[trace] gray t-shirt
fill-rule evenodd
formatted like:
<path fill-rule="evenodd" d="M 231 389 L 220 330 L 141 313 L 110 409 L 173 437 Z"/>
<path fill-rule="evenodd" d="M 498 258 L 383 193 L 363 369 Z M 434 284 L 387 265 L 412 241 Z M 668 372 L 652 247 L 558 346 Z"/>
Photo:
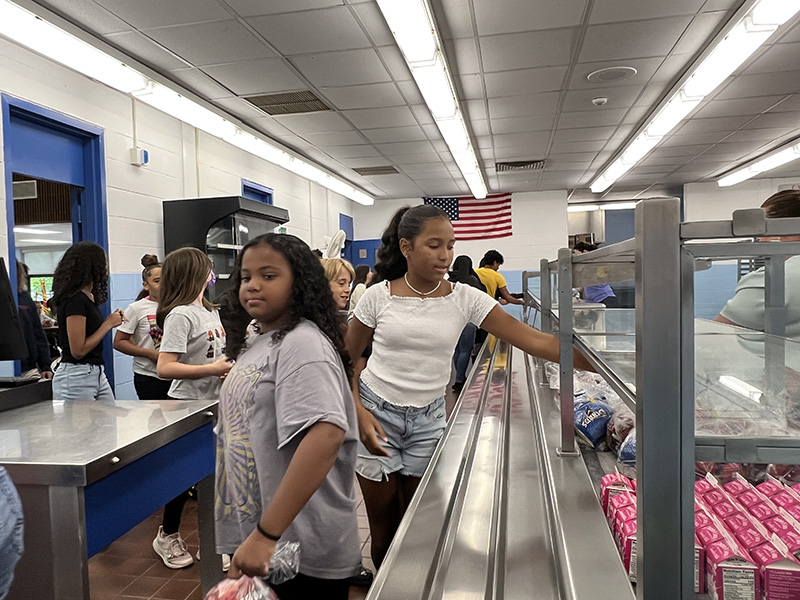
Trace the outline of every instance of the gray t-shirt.
<path fill-rule="evenodd" d="M 327 337 L 312 322 L 302 321 L 282 340 L 274 344 L 271 333 L 260 334 L 238 358 L 223 384 L 220 397 L 217 445 L 215 514 L 217 551 L 232 554 L 252 531 L 277 489 L 306 431 L 318 422 L 332 423 L 345 431 L 345 440 L 327 477 L 282 536 L 281 540 L 301 542 L 300 572 L 309 576 L 328 579 L 343 579 L 356 574 L 361 566 L 354 485 L 357 438 L 357 423 L 354 403 L 340 357 Z"/>
<path fill-rule="evenodd" d="M 210 364 L 224 357 L 224 348 L 226 343 L 225 332 L 220 320 L 217 310 L 209 311 L 199 305 L 186 305 L 173 308 L 164 320 L 163 334 L 159 351 L 180 354 L 178 361 L 183 364 L 196 365 Z M 170 397 L 181 399 L 214 399 L 218 397 L 221 383 L 219 377 L 213 376 L 199 379 L 173 379 L 169 392 Z"/>

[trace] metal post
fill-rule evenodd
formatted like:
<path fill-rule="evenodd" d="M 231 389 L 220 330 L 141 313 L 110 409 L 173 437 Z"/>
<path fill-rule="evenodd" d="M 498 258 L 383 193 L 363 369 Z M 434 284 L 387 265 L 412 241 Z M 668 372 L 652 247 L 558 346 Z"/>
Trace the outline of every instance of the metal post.
<path fill-rule="evenodd" d="M 543 332 L 548 333 L 552 333 L 552 322 L 551 318 L 552 302 L 551 275 L 550 274 L 549 261 L 546 259 L 541 259 L 540 264 L 540 276 L 541 314 L 541 327 Z"/>
<path fill-rule="evenodd" d="M 765 284 L 764 295 L 765 307 L 764 322 L 765 342 L 764 354 L 765 358 L 765 377 L 767 384 L 766 404 L 771 408 L 777 410 L 781 415 L 785 410 L 785 402 L 782 398 L 785 387 L 785 343 L 782 339 L 785 335 L 786 317 L 785 294 L 785 256 L 770 256 L 765 258 Z"/>
<path fill-rule="evenodd" d="M 687 275 L 682 276 L 682 263 L 692 264 L 688 253 L 682 256 L 680 237 L 680 202 L 676 199 L 649 199 L 638 204 L 635 211 L 636 229 L 636 398 L 638 498 L 637 595 L 640 600 L 689 600 L 694 598 L 693 585 L 693 469 L 694 461 L 693 332 L 692 287 Z"/>
<path fill-rule="evenodd" d="M 580 456 L 575 444 L 574 419 L 573 347 L 573 317 L 572 294 L 572 251 L 568 248 L 560 248 L 558 254 L 558 300 L 560 361 L 560 397 L 561 419 L 561 445 L 556 452 L 560 456 Z"/>
<path fill-rule="evenodd" d="M 200 563 L 201 589 L 203 595 L 207 594 L 213 586 L 225 577 L 221 570 L 222 562 L 221 556 L 216 552 L 215 543 L 214 514 L 214 475 L 212 474 L 197 483 L 196 487 L 198 496 L 198 526 L 199 542 L 202 559 Z"/>

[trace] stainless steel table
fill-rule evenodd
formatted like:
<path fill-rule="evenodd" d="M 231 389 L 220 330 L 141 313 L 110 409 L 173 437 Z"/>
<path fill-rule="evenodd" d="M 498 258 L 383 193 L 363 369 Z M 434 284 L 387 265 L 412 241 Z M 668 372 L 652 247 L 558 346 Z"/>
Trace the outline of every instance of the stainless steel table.
<path fill-rule="evenodd" d="M 0 464 L 7 468 L 22 498 L 25 522 L 25 553 L 19 564 L 8 600 L 89 600 L 88 559 L 192 485 L 198 485 L 198 513 L 200 544 L 203 560 L 200 567 L 204 593 L 221 578 L 220 559 L 214 559 L 213 498 L 214 445 L 212 428 L 218 402 L 214 401 L 186 401 L 42 402 L 0 413 Z"/>

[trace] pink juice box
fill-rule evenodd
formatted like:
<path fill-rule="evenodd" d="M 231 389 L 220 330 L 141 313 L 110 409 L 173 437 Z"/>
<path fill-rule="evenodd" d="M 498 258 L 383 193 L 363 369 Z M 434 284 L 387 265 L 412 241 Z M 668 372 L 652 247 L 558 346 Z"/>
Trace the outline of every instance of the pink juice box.
<path fill-rule="evenodd" d="M 781 532 L 796 531 L 796 529 L 790 524 L 787 519 L 780 515 L 776 515 L 764 521 L 763 524 L 768 530 L 780 536 Z"/>
<path fill-rule="evenodd" d="M 610 526 L 613 525 L 617 510 L 622 507 L 636 503 L 636 497 L 629 491 L 615 495 L 609 499 L 606 515 Z"/>
<path fill-rule="evenodd" d="M 756 489 L 767 497 L 771 497 L 779 492 L 783 489 L 781 484 L 773 479 L 768 479 L 768 480 L 756 486 Z"/>
<path fill-rule="evenodd" d="M 791 493 L 787 490 L 783 490 L 770 497 L 770 500 L 776 505 L 783 508 L 787 508 L 794 505 L 800 504 L 800 501 Z"/>
<path fill-rule="evenodd" d="M 796 520 L 800 520 L 800 505 L 790 505 L 792 506 L 785 507 L 785 511 Z"/>
<path fill-rule="evenodd" d="M 748 508 L 756 504 L 763 502 L 766 498 L 754 489 L 750 489 L 736 496 L 736 501 L 744 507 Z"/>
<path fill-rule="evenodd" d="M 707 479 L 701 479 L 694 482 L 695 493 L 702 496 L 716 487 L 713 483 Z"/>
<path fill-rule="evenodd" d="M 767 542 L 767 536 L 766 536 L 754 526 L 742 528 L 735 532 L 735 534 L 740 543 L 748 550 Z"/>
<path fill-rule="evenodd" d="M 777 512 L 773 506 L 767 501 L 749 507 L 748 509 L 751 515 L 753 515 L 759 521 L 763 522 L 777 515 Z"/>
<path fill-rule="evenodd" d="M 622 526 L 627 522 L 632 520 L 635 521 L 637 516 L 637 509 L 636 505 L 627 505 L 617 510 L 614 520 L 613 527 L 615 539 L 620 548 L 622 544 L 622 535 L 621 537 Z"/>
<path fill-rule="evenodd" d="M 723 537 L 719 529 L 716 525 L 713 524 L 697 529 L 696 534 L 703 546 L 707 548 L 709 545 L 718 541 Z"/>
<path fill-rule="evenodd" d="M 744 513 L 736 513 L 726 518 L 724 521 L 728 529 L 734 533 L 740 529 L 752 526 L 756 521 Z"/>
<path fill-rule="evenodd" d="M 623 523 L 620 533 L 620 549 L 624 566 L 631 582 L 636 582 L 637 570 L 636 554 L 637 550 L 637 524 L 635 520 L 631 520 Z"/>
<path fill-rule="evenodd" d="M 705 550 L 695 534 L 694 557 L 695 593 L 705 593 Z"/>
<path fill-rule="evenodd" d="M 796 558 L 800 555 L 800 534 L 796 531 L 786 531 L 777 535 L 786 546 L 789 552 Z"/>
<path fill-rule="evenodd" d="M 607 514 L 609 501 L 611 497 L 615 496 L 621 493 L 627 492 L 632 490 L 630 480 L 625 476 L 616 472 L 607 474 L 601 478 L 601 504 L 605 513 Z"/>
<path fill-rule="evenodd" d="M 695 529 L 697 530 L 703 527 L 713 524 L 712 519 L 705 511 L 701 510 L 696 512 L 694 516 L 695 520 Z"/>
<path fill-rule="evenodd" d="M 759 569 L 745 549 L 735 542 L 723 539 L 713 543 L 706 547 L 707 593 L 715 600 L 760 600 L 760 574 Z"/>
<path fill-rule="evenodd" d="M 712 506 L 713 512 L 721 518 L 724 519 L 741 511 L 729 500 L 724 500 Z"/>
<path fill-rule="evenodd" d="M 769 600 L 800 600 L 800 563 L 784 549 L 779 541 L 765 543 L 755 548 L 751 552 L 752 559 L 759 568 L 762 576 L 762 585 L 765 598 Z"/>
<path fill-rule="evenodd" d="M 719 503 L 727 500 L 727 495 L 719 488 L 710 490 L 703 495 L 703 499 L 708 506 L 713 506 Z"/>
<path fill-rule="evenodd" d="M 724 490 L 729 494 L 734 497 L 753 488 L 751 485 L 737 474 L 737 477 L 731 481 L 723 485 Z"/>
<path fill-rule="evenodd" d="M 793 485 L 792 485 L 790 489 L 791 489 L 797 493 L 800 494 L 800 483 L 798 483 Z"/>

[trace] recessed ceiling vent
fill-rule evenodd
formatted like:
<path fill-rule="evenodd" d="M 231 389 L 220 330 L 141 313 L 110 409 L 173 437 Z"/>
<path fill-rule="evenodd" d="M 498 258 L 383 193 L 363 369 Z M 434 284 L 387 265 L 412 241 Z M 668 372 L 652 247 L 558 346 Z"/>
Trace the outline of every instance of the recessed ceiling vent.
<path fill-rule="evenodd" d="M 611 83 L 630 78 L 636 75 L 638 71 L 635 68 L 627 66 L 615 66 L 601 69 L 592 72 L 587 75 L 587 80 L 594 83 Z"/>
<path fill-rule="evenodd" d="M 360 175 L 368 177 L 371 176 L 397 174 L 398 172 L 396 168 L 392 166 L 379 166 L 375 167 L 354 168 L 353 170 Z"/>
<path fill-rule="evenodd" d="M 310 91 L 306 91 L 291 92 L 245 97 L 244 99 L 252 104 L 257 108 L 268 114 L 273 116 L 278 115 L 299 114 L 332 110 L 320 98 Z"/>
<path fill-rule="evenodd" d="M 527 170 L 543 170 L 546 164 L 546 160 L 542 159 L 542 160 L 523 161 L 503 162 L 497 162 L 495 166 L 497 172 L 505 172 Z"/>

